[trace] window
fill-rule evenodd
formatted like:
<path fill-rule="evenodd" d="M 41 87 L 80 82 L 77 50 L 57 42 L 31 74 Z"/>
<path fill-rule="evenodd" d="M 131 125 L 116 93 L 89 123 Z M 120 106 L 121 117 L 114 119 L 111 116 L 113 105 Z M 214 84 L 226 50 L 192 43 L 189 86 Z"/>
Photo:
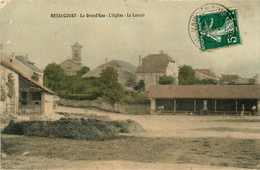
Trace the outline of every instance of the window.
<path fill-rule="evenodd" d="M 32 100 L 41 100 L 41 93 L 39 92 L 32 92 Z"/>
<path fill-rule="evenodd" d="M 27 96 L 27 93 L 26 92 L 22 92 L 21 95 L 22 100 L 26 100 Z"/>
<path fill-rule="evenodd" d="M 74 55 L 75 58 L 78 58 L 78 52 L 79 51 L 75 50 Z"/>

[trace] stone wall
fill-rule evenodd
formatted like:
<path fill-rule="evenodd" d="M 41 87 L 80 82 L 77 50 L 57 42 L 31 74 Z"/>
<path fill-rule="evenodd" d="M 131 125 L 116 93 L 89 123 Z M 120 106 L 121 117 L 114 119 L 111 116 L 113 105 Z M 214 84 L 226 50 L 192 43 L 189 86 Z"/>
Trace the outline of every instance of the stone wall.
<path fill-rule="evenodd" d="M 58 103 L 59 105 L 73 107 L 81 107 L 85 108 L 89 107 L 93 108 L 97 108 L 101 110 L 112 112 L 120 113 L 125 114 L 132 114 L 137 115 L 146 114 L 150 114 L 150 104 L 143 105 L 137 104 L 126 104 L 115 102 L 114 103 L 110 102 L 105 102 L 101 100 L 74 100 L 64 99 L 60 99 L 60 100 Z"/>

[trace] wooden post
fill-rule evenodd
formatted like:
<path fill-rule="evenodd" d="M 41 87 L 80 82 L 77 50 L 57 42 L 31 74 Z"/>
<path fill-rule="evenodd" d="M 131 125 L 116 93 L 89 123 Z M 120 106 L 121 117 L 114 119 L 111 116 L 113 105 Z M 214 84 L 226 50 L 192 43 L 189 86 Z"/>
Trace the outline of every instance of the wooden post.
<path fill-rule="evenodd" d="M 217 110 L 217 103 L 215 98 L 215 113 Z"/>
<path fill-rule="evenodd" d="M 174 99 L 174 114 L 176 111 L 176 99 Z"/>
<path fill-rule="evenodd" d="M 194 99 L 194 112 L 196 112 L 196 99 Z"/>
<path fill-rule="evenodd" d="M 238 106 L 237 108 L 238 104 L 238 101 L 236 99 L 236 114 L 238 111 Z"/>

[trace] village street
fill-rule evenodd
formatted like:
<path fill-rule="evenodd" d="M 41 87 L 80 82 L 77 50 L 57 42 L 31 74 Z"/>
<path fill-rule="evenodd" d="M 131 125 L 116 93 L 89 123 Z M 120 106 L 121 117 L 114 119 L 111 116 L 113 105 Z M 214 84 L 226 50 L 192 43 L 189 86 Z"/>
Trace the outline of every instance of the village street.
<path fill-rule="evenodd" d="M 119 139 L 104 141 L 95 141 L 52 138 L 33 137 L 13 135 L 2 135 L 4 142 L 11 146 L 10 152 L 7 158 L 2 159 L 2 168 L 25 169 L 47 169 L 52 168 L 83 169 L 186 169 L 199 170 L 203 169 L 230 170 L 257 168 L 260 166 L 259 154 L 260 136 L 260 117 L 256 116 L 247 116 L 243 117 L 237 116 L 207 116 L 183 115 L 126 115 L 102 111 L 95 109 L 74 108 L 58 106 L 55 111 L 61 113 L 68 113 L 69 117 L 82 118 L 90 117 L 111 120 L 122 120 L 131 119 L 141 124 L 146 131 L 142 133 L 121 134 Z M 60 116 L 51 118 L 59 120 Z"/>

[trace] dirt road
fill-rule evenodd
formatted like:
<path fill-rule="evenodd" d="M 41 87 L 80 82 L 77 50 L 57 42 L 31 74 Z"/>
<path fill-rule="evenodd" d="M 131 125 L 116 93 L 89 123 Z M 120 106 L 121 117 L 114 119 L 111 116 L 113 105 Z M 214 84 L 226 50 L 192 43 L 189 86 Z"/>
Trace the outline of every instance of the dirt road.
<path fill-rule="evenodd" d="M 64 169 L 96 169 L 100 170 L 115 169 L 182 169 L 202 170 L 239 169 L 247 168 L 260 169 L 260 117 L 249 117 L 219 116 L 202 116 L 180 115 L 125 115 L 100 111 L 93 109 L 82 109 L 62 107 L 58 107 L 56 111 L 62 112 L 73 113 L 80 115 L 98 115 L 109 119 L 118 120 L 132 119 L 140 123 L 145 129 L 145 133 L 123 134 L 118 139 L 106 141 L 91 141 L 66 139 L 33 137 L 9 135 L 1 135 L 7 149 L 7 157 L 1 160 L 2 169 L 49 169 L 53 168 Z M 23 152 L 28 154 L 23 156 Z"/>

